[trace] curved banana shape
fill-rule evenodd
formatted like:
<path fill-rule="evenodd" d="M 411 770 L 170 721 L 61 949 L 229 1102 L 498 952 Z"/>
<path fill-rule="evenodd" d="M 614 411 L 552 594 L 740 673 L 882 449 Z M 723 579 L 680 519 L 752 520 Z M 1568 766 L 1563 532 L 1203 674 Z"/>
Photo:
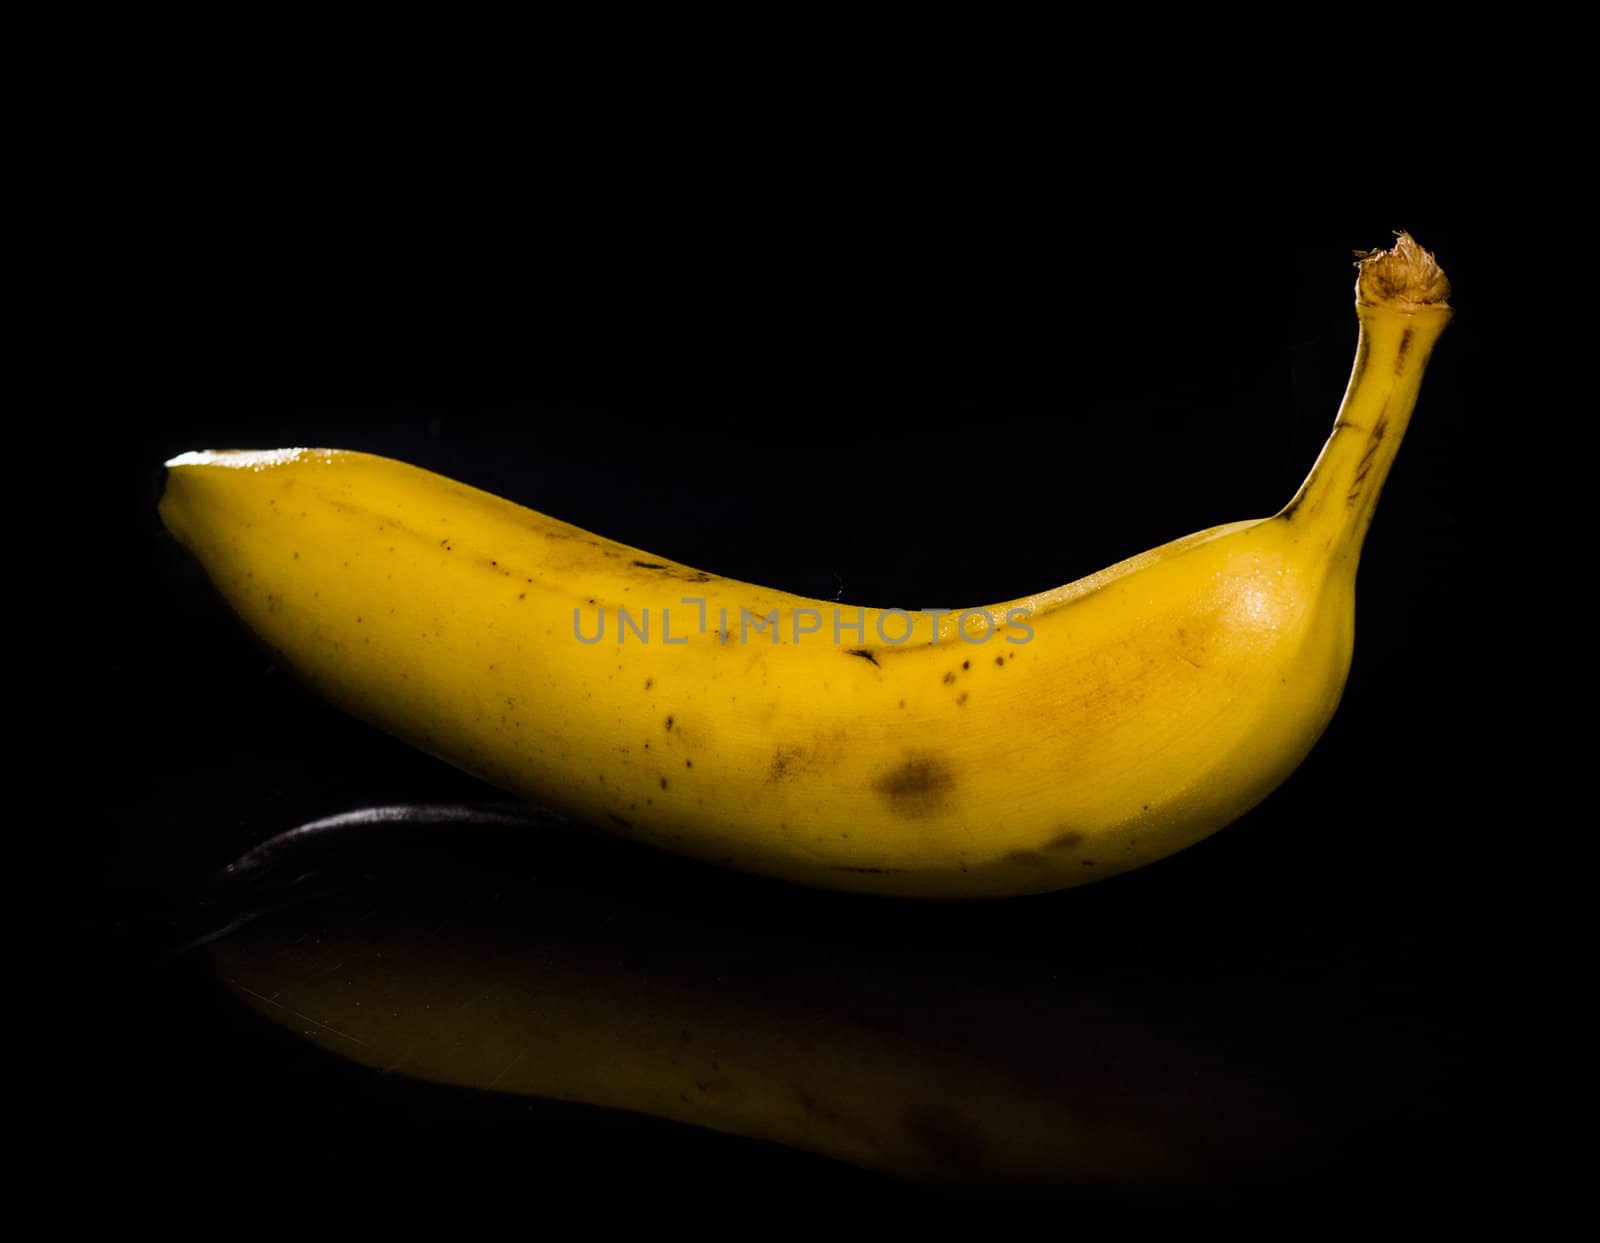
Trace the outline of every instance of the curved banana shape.
<path fill-rule="evenodd" d="M 1051 591 L 958 614 L 851 608 L 728 580 L 611 541 L 434 474 L 373 455 L 322 449 L 190 453 L 171 461 L 160 514 L 242 618 L 310 685 L 350 712 L 500 787 L 664 849 L 816 886 L 907 896 L 985 897 L 1055 890 L 1128 870 L 1187 847 L 1258 804 L 1302 761 L 1336 710 L 1351 658 L 1356 564 L 1375 504 L 1414 405 L 1425 365 L 1450 316 L 1447 281 L 1431 256 L 1403 234 L 1394 248 L 1363 259 L 1356 288 L 1360 335 L 1354 371 L 1330 439 L 1298 495 L 1275 517 L 1203 530 Z"/>

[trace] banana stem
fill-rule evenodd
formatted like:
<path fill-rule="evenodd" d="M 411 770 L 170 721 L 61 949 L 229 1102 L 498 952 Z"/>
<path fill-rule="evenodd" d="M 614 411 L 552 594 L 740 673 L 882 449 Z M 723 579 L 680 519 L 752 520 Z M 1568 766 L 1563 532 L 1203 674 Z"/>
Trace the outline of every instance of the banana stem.
<path fill-rule="evenodd" d="M 1355 565 L 1380 493 L 1412 414 L 1426 365 L 1452 314 L 1448 304 L 1449 284 L 1433 256 L 1403 232 L 1393 249 L 1364 256 L 1358 266 L 1357 309 L 1360 331 L 1353 371 L 1332 432 L 1305 482 L 1278 517 L 1304 533 L 1303 538 L 1321 541 L 1332 564 Z"/>

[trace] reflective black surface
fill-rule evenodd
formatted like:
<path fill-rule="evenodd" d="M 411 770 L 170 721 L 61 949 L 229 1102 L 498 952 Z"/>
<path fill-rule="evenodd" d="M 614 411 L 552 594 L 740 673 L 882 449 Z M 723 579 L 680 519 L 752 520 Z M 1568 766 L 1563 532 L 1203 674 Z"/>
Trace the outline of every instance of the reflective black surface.
<path fill-rule="evenodd" d="M 85 967 L 103 1001 L 94 1084 L 102 1143 L 127 1179 L 174 1165 L 203 1182 L 283 1158 L 355 1179 L 398 1169 L 469 1181 L 533 1168 L 563 1186 L 722 1184 L 777 1193 L 904 1192 L 902 1184 L 808 1154 L 628 1115 L 415 1082 L 346 1063 L 245 1012 L 214 980 L 204 952 L 180 950 L 233 918 L 208 881 L 230 861 L 294 824 L 380 803 L 483 803 L 496 793 L 337 714 L 271 668 L 162 533 L 152 511 L 162 459 L 189 448 L 317 444 L 384 452 L 474 483 L 590 529 L 713 571 L 827 598 L 905 607 L 1002 598 L 1067 580 L 1195 528 L 1273 512 L 1292 494 L 1329 429 L 1355 347 L 1350 248 L 1383 244 L 1388 220 L 1349 235 L 1273 234 L 1259 263 L 1228 275 L 1205 238 L 1178 233 L 1140 257 L 1099 248 L 912 284 L 867 264 L 857 286 L 830 293 L 803 265 L 767 264 L 748 299 L 707 297 L 626 314 L 520 315 L 518 299 L 494 300 L 498 332 L 446 332 L 449 360 L 489 357 L 527 387 L 632 387 L 636 399 L 488 403 L 462 370 L 428 367 L 426 402 L 409 379 L 424 333 L 387 334 L 398 311 L 352 328 L 318 298 L 280 289 L 224 324 L 186 313 L 184 354 L 127 360 L 142 390 L 92 469 L 111 518 L 96 528 L 95 557 L 110 566 L 108 622 L 91 669 L 114 723 L 88 782 L 110 801 L 105 831 L 82 852 L 97 946 Z M 1338 717 L 1310 759 L 1265 805 L 1195 849 L 1145 870 L 1077 891 L 1005 903 L 906 906 L 793 890 L 609 844 L 560 848 L 577 894 L 586 850 L 602 851 L 619 883 L 604 901 L 691 914 L 697 939 L 755 946 L 746 977 L 814 991 L 832 963 L 863 994 L 877 969 L 927 980 L 952 961 L 952 1006 L 981 1013 L 985 961 L 1005 1008 L 1054 1007 L 1087 976 L 1106 1006 L 1163 1030 L 1200 1030 L 1209 1055 L 1283 1088 L 1318 1131 L 1315 1157 L 1275 1172 L 1281 1190 L 1311 1196 L 1437 1181 L 1473 1150 L 1480 1089 L 1486 830 L 1475 827 L 1483 667 L 1472 625 L 1482 570 L 1468 525 L 1498 276 L 1472 232 L 1405 220 L 1455 281 L 1457 319 L 1438 351 L 1362 559 L 1354 669 Z M 454 844 L 431 836 L 439 877 L 452 875 Z M 139 1141 L 153 1117 L 178 1149 Z M 1290 292 L 1277 301 L 1262 286 L 1283 272 Z M 485 866 L 469 836 L 461 866 Z"/>

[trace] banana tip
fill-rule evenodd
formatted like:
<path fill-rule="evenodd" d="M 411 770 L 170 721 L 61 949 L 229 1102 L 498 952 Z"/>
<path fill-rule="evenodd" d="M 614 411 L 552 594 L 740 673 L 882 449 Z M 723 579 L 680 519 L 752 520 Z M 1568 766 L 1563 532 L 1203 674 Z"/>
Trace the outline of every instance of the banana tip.
<path fill-rule="evenodd" d="M 1433 254 L 1420 246 L 1408 232 L 1400 231 L 1394 246 L 1387 250 L 1358 252 L 1358 302 L 1408 311 L 1426 308 L 1448 308 L 1451 286 Z"/>

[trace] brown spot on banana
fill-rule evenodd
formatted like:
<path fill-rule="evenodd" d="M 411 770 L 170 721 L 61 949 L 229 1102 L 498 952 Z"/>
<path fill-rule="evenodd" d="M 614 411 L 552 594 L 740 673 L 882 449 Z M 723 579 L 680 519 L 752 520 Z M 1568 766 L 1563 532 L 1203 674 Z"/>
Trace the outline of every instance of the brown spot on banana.
<path fill-rule="evenodd" d="M 1394 368 L 1394 372 L 1397 376 L 1403 373 L 1405 360 L 1414 338 L 1414 329 L 1408 328 L 1403 331 L 1398 347 Z"/>
<path fill-rule="evenodd" d="M 803 749 L 798 747 L 780 747 L 776 749 L 768 771 L 767 782 L 772 783 L 782 781 L 791 776 L 797 769 L 804 754 Z"/>
<path fill-rule="evenodd" d="M 936 814 L 948 807 L 955 783 L 949 764 L 935 756 L 922 754 L 912 756 L 874 782 L 874 788 L 885 800 L 893 813 L 907 819 L 923 819 Z"/>
<path fill-rule="evenodd" d="M 1362 496 L 1363 485 L 1375 463 L 1379 448 L 1388 428 L 1387 412 L 1389 403 L 1385 402 L 1377 417 L 1364 453 L 1358 464 L 1356 474 L 1346 498 L 1347 506 L 1354 506 Z"/>
<path fill-rule="evenodd" d="M 663 576 L 697 584 L 716 581 L 716 577 L 703 572 L 685 567 L 633 559 L 632 566 L 659 573 Z"/>

